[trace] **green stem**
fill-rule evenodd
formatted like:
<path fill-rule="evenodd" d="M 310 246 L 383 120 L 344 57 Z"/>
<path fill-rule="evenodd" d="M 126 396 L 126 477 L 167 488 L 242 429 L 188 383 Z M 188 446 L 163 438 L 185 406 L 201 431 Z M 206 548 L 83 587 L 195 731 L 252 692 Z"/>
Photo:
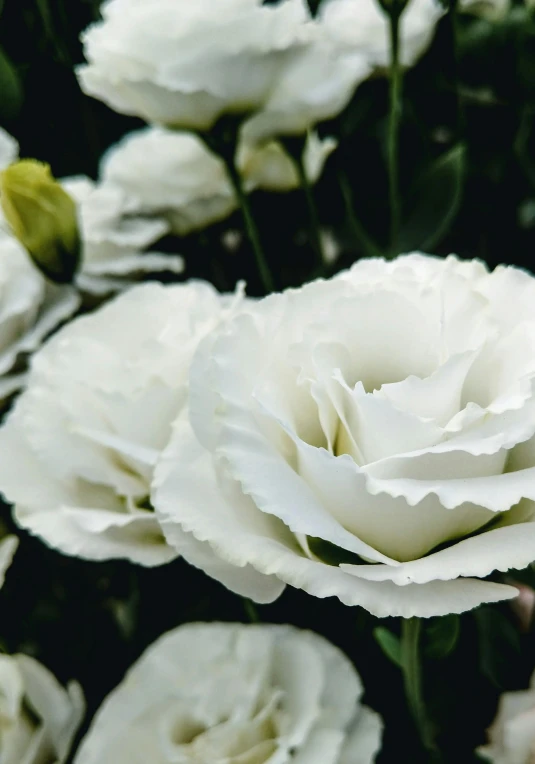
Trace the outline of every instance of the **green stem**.
<path fill-rule="evenodd" d="M 395 256 L 398 240 L 401 214 L 400 209 L 399 176 L 399 135 L 402 107 L 403 72 L 400 62 L 400 20 L 402 11 L 394 2 L 389 14 L 390 30 L 391 64 L 390 69 L 390 98 L 387 152 L 389 183 L 390 221 L 391 254 Z"/>
<path fill-rule="evenodd" d="M 260 618 L 256 607 L 253 602 L 249 599 L 244 597 L 243 600 L 244 609 L 247 617 L 252 624 L 260 623 Z"/>
<path fill-rule="evenodd" d="M 420 736 L 423 746 L 430 751 L 434 751 L 434 744 L 427 717 L 423 694 L 421 668 L 419 649 L 422 621 L 418 618 L 402 619 L 401 647 L 402 653 L 402 668 L 404 680 L 405 692 L 410 710 Z"/>
<path fill-rule="evenodd" d="M 456 122 L 458 137 L 461 137 L 465 131 L 465 116 L 460 84 L 460 64 L 459 41 L 459 5 L 458 0 L 450 0 L 450 15 L 451 37 L 453 64 L 454 83 L 456 104 Z"/>
<path fill-rule="evenodd" d="M 237 197 L 243 216 L 248 237 L 251 243 L 254 253 L 256 262 L 262 283 L 265 290 L 268 294 L 275 290 L 274 281 L 263 250 L 258 229 L 252 213 L 249 197 L 244 188 L 242 179 L 240 173 L 235 164 L 234 159 L 223 157 L 225 161 L 228 176 Z"/>
<path fill-rule="evenodd" d="M 294 156 L 290 155 L 293 161 L 299 178 L 300 185 L 305 197 L 308 212 L 311 242 L 316 256 L 318 276 L 322 273 L 325 265 L 325 260 L 324 256 L 320 225 L 318 212 L 314 197 L 313 191 L 308 176 L 305 165 L 303 151 Z"/>
<path fill-rule="evenodd" d="M 367 257 L 383 257 L 383 252 L 369 235 L 355 213 L 353 194 L 349 180 L 347 176 L 343 171 L 338 172 L 338 180 L 340 189 L 344 203 L 346 217 L 357 245 L 361 247 Z"/>

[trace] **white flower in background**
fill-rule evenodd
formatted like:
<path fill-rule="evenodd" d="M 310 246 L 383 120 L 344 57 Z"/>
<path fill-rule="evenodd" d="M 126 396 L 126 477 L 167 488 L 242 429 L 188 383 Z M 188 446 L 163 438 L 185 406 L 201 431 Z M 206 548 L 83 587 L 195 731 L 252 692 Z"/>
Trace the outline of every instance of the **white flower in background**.
<path fill-rule="evenodd" d="M 170 272 L 181 273 L 184 268 L 183 258 L 176 256 L 144 251 L 169 232 L 168 223 L 162 219 L 129 215 L 127 200 L 121 190 L 105 184 L 96 184 L 88 178 L 81 176 L 61 180 L 63 187 L 78 204 L 82 246 L 82 266 L 77 278 L 77 285 L 86 291 L 98 294 L 121 289 L 132 284 L 131 279 L 137 274 L 149 272 Z"/>
<path fill-rule="evenodd" d="M 148 121 L 184 129 L 209 130 L 223 114 L 249 115 L 261 110 L 268 110 L 259 127 L 262 137 L 271 137 L 278 132 L 304 132 L 319 121 L 335 116 L 346 104 L 363 75 L 363 63 L 359 53 L 341 49 L 325 37 L 322 26 L 312 20 L 305 0 L 283 0 L 273 5 L 263 5 L 262 0 L 219 0 L 215 9 L 213 0 L 153 0 L 149 3 L 138 0 L 109 0 L 102 8 L 103 20 L 91 26 L 82 36 L 88 64 L 78 68 L 80 83 L 85 92 L 104 101 L 118 111 L 139 116 Z"/>
<path fill-rule="evenodd" d="M 532 764 L 535 759 L 535 673 L 531 681 L 530 689 L 523 691 L 505 693 L 501 696 L 497 716 L 492 726 L 488 732 L 489 743 L 477 751 L 483 758 L 495 764 Z"/>
<path fill-rule="evenodd" d="M 229 182 L 223 161 L 208 150 L 201 139 L 190 133 L 173 131 L 158 127 L 150 127 L 129 134 L 103 156 L 101 175 L 104 189 L 116 188 L 123 196 L 123 208 L 132 214 L 165 217 L 175 234 L 184 235 L 226 218 L 237 208 L 237 201 Z M 297 188 L 299 181 L 294 165 L 279 143 L 273 142 L 257 148 L 243 142 L 238 151 L 238 164 L 248 192 L 258 188 L 270 191 L 287 191 Z M 314 133 L 308 137 L 305 152 L 305 165 L 311 182 L 316 182 L 321 174 L 326 160 L 337 144 L 333 138 L 322 140 Z"/>
<path fill-rule="evenodd" d="M 108 187 L 115 187 L 124 193 L 126 208 L 137 214 L 162 215 L 168 220 L 174 233 L 184 235 L 225 218 L 238 206 L 229 183 L 223 161 L 210 152 L 200 138 L 190 133 L 173 131 L 158 127 L 150 127 L 129 134 L 107 152 L 102 161 L 101 170 L 102 181 Z"/>
<path fill-rule="evenodd" d="M 2 170 L 18 158 L 19 147 L 17 141 L 8 133 L 0 127 L 0 170 Z"/>
<path fill-rule="evenodd" d="M 321 636 L 289 626 L 247 626 L 240 624 L 186 624 L 165 635 L 148 648 L 123 681 L 108 697 L 98 712 L 75 758 L 75 764 L 228 764 L 372 764 L 381 745 L 382 721 L 377 714 L 361 704 L 362 686 L 354 667 L 342 652 Z"/>
<path fill-rule="evenodd" d="M 287 153 L 279 142 L 272 141 L 256 146 L 247 142 L 247 124 L 244 129 L 244 139 L 238 149 L 237 163 L 247 186 L 250 190 L 257 189 L 273 192 L 286 192 L 299 188 L 300 182 L 295 166 Z M 306 172 L 309 182 L 316 183 L 322 174 L 327 159 L 337 146 L 337 140 L 331 137 L 320 139 L 316 132 L 310 132 L 305 145 L 303 158 Z"/>
<path fill-rule="evenodd" d="M 0 655 L 0 755 L 2 764 L 64 764 L 68 757 L 74 737 L 84 714 L 84 700 L 82 690 L 76 682 L 70 682 L 65 690 L 43 665 L 26 655 Z"/>
<path fill-rule="evenodd" d="M 132 288 L 97 311 L 72 321 L 53 337 L 33 359 L 27 386 L 0 430 L 0 490 L 13 505 L 16 523 L 66 554 L 94 560 L 125 558 L 146 566 L 164 564 L 177 555 L 165 542 L 150 503 L 150 485 L 155 462 L 169 439 L 172 423 L 187 401 L 189 363 L 200 339 L 234 308 L 235 298 L 221 297 L 209 284 L 195 282 L 167 287 L 153 283 Z"/>
<path fill-rule="evenodd" d="M 17 361 L 25 355 L 35 351 L 46 337 L 55 327 L 74 313 L 79 306 L 79 297 L 70 286 L 59 286 L 47 281 L 34 265 L 25 251 L 16 239 L 4 230 L 0 230 L 0 401 L 20 387 L 24 381 L 24 377 L 16 368 Z"/>
<path fill-rule="evenodd" d="M 535 557 L 535 279 L 521 270 L 501 267 L 489 275 L 482 263 L 410 255 L 391 262 L 365 259 L 336 279 L 320 281 L 251 304 L 203 342 L 192 365 L 190 419 L 177 422 L 172 439 L 157 469 L 153 497 L 167 540 L 195 564 L 217 577 L 192 541 L 207 543 L 224 562 L 236 565 L 235 590 L 263 602 L 276 598 L 287 583 L 320 597 L 336 596 L 347 605 L 359 605 L 379 616 L 438 616 L 517 596 L 515 587 L 481 580 L 494 571 L 526 567 Z M 266 574 L 265 588 L 259 592 L 240 570 L 247 564 Z"/>
<path fill-rule="evenodd" d="M 342 47 L 358 50 L 373 68 L 385 68 L 390 66 L 391 54 L 389 19 L 378 0 L 323 0 L 319 13 L 319 18 L 328 36 Z M 412 66 L 428 48 L 434 36 L 436 25 L 446 10 L 439 0 L 409 0 L 400 20 L 400 60 L 405 67 Z"/>

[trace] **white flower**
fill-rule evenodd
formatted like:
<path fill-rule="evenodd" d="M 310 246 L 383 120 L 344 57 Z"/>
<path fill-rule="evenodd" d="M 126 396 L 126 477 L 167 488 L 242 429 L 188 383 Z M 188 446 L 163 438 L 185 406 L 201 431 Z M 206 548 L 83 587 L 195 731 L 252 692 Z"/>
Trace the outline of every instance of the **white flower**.
<path fill-rule="evenodd" d="M 274 192 L 286 192 L 299 188 L 300 182 L 294 163 L 278 141 L 270 141 L 264 144 L 256 145 L 248 142 L 248 128 L 246 124 L 243 131 L 244 138 L 238 149 L 237 163 L 249 190 L 258 189 Z M 319 180 L 327 159 L 337 146 L 337 142 L 334 138 L 328 137 L 322 140 L 316 132 L 310 132 L 305 145 L 303 159 L 309 183 L 315 183 Z"/>
<path fill-rule="evenodd" d="M 157 457 L 169 439 L 171 424 L 187 400 L 189 364 L 198 342 L 232 308 L 235 300 L 220 296 L 210 285 L 200 282 L 166 287 L 155 283 L 134 287 L 92 314 L 76 319 L 63 328 L 34 356 L 27 386 L 0 430 L 0 490 L 13 505 L 16 522 L 64 553 L 88 559 L 126 558 L 149 567 L 166 563 L 177 554 L 166 545 L 150 503 L 150 484 Z"/>
<path fill-rule="evenodd" d="M 62 764 L 67 760 L 74 737 L 84 714 L 84 701 L 81 689 L 77 683 L 71 681 L 65 690 L 44 666 L 32 658 L 20 654 L 15 656 L 0 655 L 0 755 L 2 764 Z"/>
<path fill-rule="evenodd" d="M 114 188 L 124 196 L 123 209 L 138 215 L 158 215 L 167 219 L 174 233 L 184 235 L 226 218 L 237 208 L 237 201 L 230 185 L 223 161 L 208 150 L 201 139 L 190 133 L 173 131 L 158 127 L 150 127 L 130 134 L 110 149 L 103 159 L 101 170 L 103 184 L 106 189 Z M 238 149 L 238 165 L 248 192 L 260 188 L 270 191 L 290 191 L 300 184 L 294 165 L 280 144 L 274 141 L 258 147 L 243 141 Z M 314 133 L 308 137 L 305 152 L 305 165 L 311 182 L 316 182 L 321 174 L 326 159 L 336 146 L 336 141 L 330 137 L 323 141 Z"/>
<path fill-rule="evenodd" d="M 530 690 L 505 693 L 501 697 L 497 716 L 488 733 L 489 741 L 488 745 L 479 749 L 478 753 L 494 764 L 531 764 L 535 759 L 535 673 L 531 681 Z"/>
<path fill-rule="evenodd" d="M 352 51 L 341 51 L 325 37 L 321 26 L 312 20 L 305 0 L 283 0 L 273 5 L 263 5 L 261 0 L 220 0 L 215 8 L 213 0 L 153 0 L 149 3 L 138 0 L 110 0 L 102 8 L 103 20 L 88 29 L 83 37 L 88 63 L 77 70 L 84 91 L 103 100 L 119 111 L 140 116 L 149 122 L 196 130 L 209 130 L 222 114 L 248 114 L 267 109 L 267 122 L 261 125 L 263 137 L 270 137 L 277 132 L 304 132 L 318 121 L 334 116 L 346 105 L 363 73 L 362 59 Z"/>
<path fill-rule="evenodd" d="M 468 610 L 480 604 L 512 598 L 518 593 L 514 587 L 482 580 L 492 572 L 525 567 L 535 559 L 535 279 L 515 268 L 499 268 L 490 275 L 481 263 L 412 255 L 394 261 L 364 260 L 335 280 L 319 281 L 251 304 L 203 342 L 192 365 L 190 421 L 179 421 L 157 471 L 153 499 L 168 540 L 191 561 L 217 578 L 200 542 L 206 543 L 226 562 L 237 566 L 232 588 L 260 601 L 275 599 L 287 583 L 320 597 L 335 596 L 348 605 L 360 605 L 378 616 L 433 616 Z M 257 592 L 241 566 L 250 565 L 266 575 L 265 587 Z"/>
<path fill-rule="evenodd" d="M 378 0 L 324 0 L 320 7 L 319 18 L 329 36 L 341 46 L 355 49 L 361 53 L 372 67 L 379 68 L 390 67 L 391 49 L 388 15 L 382 9 Z M 405 67 L 412 66 L 428 48 L 433 38 L 436 25 L 445 10 L 438 0 L 409 0 L 400 20 L 400 60 Z"/>
<path fill-rule="evenodd" d="M 208 150 L 202 140 L 193 134 L 184 132 L 177 132 L 157 127 L 150 127 L 129 134 L 118 144 L 110 149 L 102 160 L 101 173 L 104 184 L 118 188 L 125 194 L 130 209 L 137 214 L 162 214 L 169 220 L 173 232 L 184 235 L 194 230 L 201 229 L 228 216 L 238 205 L 230 186 L 223 161 Z"/>
<path fill-rule="evenodd" d="M 133 764 L 137 762 L 161 764 L 372 764 L 380 747 L 383 722 L 378 715 L 360 703 L 362 686 L 354 667 L 342 652 L 320 636 L 288 626 L 247 626 L 239 624 L 187 624 L 165 635 L 153 644 L 130 670 L 125 679 L 108 697 L 99 711 L 75 758 L 75 764 Z"/>
<path fill-rule="evenodd" d="M 17 159 L 19 149 L 17 141 L 8 133 L 4 129 L 0 127 L 0 170 L 5 168 Z"/>
<path fill-rule="evenodd" d="M 119 290 L 133 283 L 127 279 L 139 273 L 165 271 L 179 273 L 184 270 L 182 257 L 144 251 L 169 231 L 168 223 L 161 218 L 153 218 L 131 215 L 128 200 L 121 190 L 106 184 L 96 184 L 88 178 L 81 176 L 62 180 L 62 186 L 79 205 L 79 212 L 82 247 L 82 267 L 77 279 L 77 284 L 86 291 L 98 294 Z"/>
<path fill-rule="evenodd" d="M 71 287 L 54 285 L 46 280 L 33 264 L 25 251 L 15 238 L 5 231 L 0 230 L 0 401 L 20 387 L 24 380 L 22 375 L 13 371 L 19 358 L 36 350 L 48 334 L 60 323 L 72 315 L 79 305 L 79 297 Z"/>

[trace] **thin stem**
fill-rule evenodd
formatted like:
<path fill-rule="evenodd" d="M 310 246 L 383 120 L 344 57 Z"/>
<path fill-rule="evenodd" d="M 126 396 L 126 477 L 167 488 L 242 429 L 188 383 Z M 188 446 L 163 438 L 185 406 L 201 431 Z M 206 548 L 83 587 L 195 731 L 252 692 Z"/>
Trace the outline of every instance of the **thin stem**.
<path fill-rule="evenodd" d="M 392 255 L 397 254 L 396 250 L 399 232 L 401 214 L 400 209 L 399 176 L 399 135 L 402 107 L 403 72 L 400 62 L 400 21 L 402 10 L 397 7 L 397 3 L 393 3 L 389 13 L 391 58 L 390 73 L 390 97 L 387 154 L 388 160 L 390 214 L 390 234 Z"/>
<path fill-rule="evenodd" d="M 383 257 L 383 252 L 369 235 L 355 213 L 353 195 L 350 183 L 347 175 L 341 171 L 338 174 L 338 180 L 344 203 L 346 217 L 357 245 L 361 247 L 367 257 Z"/>
<path fill-rule="evenodd" d="M 325 265 L 325 261 L 321 233 L 318 211 L 315 201 L 313 192 L 306 169 L 303 152 L 302 151 L 294 155 L 290 155 L 295 166 L 298 175 L 301 188 L 304 194 L 308 211 L 311 242 L 316 256 L 318 275 L 322 273 Z"/>
<path fill-rule="evenodd" d="M 460 84 L 460 64 L 459 41 L 459 5 L 458 0 L 450 0 L 450 16 L 451 38 L 452 47 L 454 83 L 456 104 L 456 124 L 458 136 L 462 136 L 465 130 L 465 116 Z"/>
<path fill-rule="evenodd" d="M 434 744 L 428 722 L 423 694 L 422 685 L 421 667 L 419 653 L 420 639 L 422 622 L 419 618 L 402 619 L 401 649 L 402 653 L 402 668 L 404 680 L 405 692 L 411 714 L 414 720 L 424 747 L 428 750 L 434 750 Z"/>
<path fill-rule="evenodd" d="M 256 607 L 253 602 L 249 599 L 244 597 L 243 600 L 244 609 L 247 617 L 251 623 L 260 623 L 260 618 Z"/>
<path fill-rule="evenodd" d="M 243 216 L 248 237 L 253 248 L 256 262 L 263 286 L 267 294 L 274 291 L 274 281 L 263 250 L 258 229 L 252 213 L 251 207 L 248 195 L 243 186 L 243 182 L 240 174 L 232 158 L 223 157 L 225 161 L 228 176 L 236 194 Z"/>

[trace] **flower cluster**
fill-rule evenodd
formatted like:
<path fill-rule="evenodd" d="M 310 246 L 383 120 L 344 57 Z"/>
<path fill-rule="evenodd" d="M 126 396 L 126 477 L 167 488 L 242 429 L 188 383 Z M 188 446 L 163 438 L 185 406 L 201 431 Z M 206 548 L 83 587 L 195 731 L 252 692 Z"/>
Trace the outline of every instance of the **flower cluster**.
<path fill-rule="evenodd" d="M 465 760 L 446 737 L 425 695 L 432 683 L 424 671 L 453 656 L 469 617 L 485 639 L 476 670 L 493 685 L 495 703 L 485 707 L 469 749 L 497 764 L 531 764 L 535 755 L 535 688 L 524 667 L 511 682 L 497 681 L 490 648 L 495 628 L 516 648 L 533 634 L 535 537 L 535 277 L 515 266 L 488 267 L 481 260 L 428 255 L 402 244 L 410 239 L 412 200 L 432 186 L 455 186 L 454 199 L 424 242 L 433 242 L 458 210 L 464 167 L 465 100 L 481 91 L 457 90 L 454 144 L 404 201 L 400 141 L 405 71 L 423 59 L 439 27 L 457 71 L 462 65 L 456 34 L 465 21 L 475 36 L 506 19 L 535 18 L 523 3 L 424 0 L 107 0 L 81 38 L 86 62 L 75 69 L 82 90 L 123 115 L 146 121 L 95 157 L 93 177 L 74 173 L 55 179 L 49 164 L 19 157 L 19 143 L 0 127 L 0 491 L 0 601 L 16 600 L 30 561 L 55 559 L 61 574 L 43 583 L 55 606 L 16 604 L 24 638 L 0 634 L 0 760 L 1 764 L 366 764 L 390 757 L 394 713 L 383 713 L 381 681 L 363 664 L 387 656 L 400 673 L 409 713 L 391 692 L 400 727 L 415 721 L 414 742 L 435 759 L 444 753 Z M 49 623 L 69 619 L 70 570 L 74 587 L 85 575 L 119 641 L 96 693 L 90 681 L 97 652 L 87 648 L 85 690 L 46 652 L 56 636 Z M 359 221 L 347 164 L 353 158 L 348 137 L 359 119 L 379 138 L 386 171 L 373 180 L 389 199 L 388 244 Z M 278 218 L 287 198 L 307 222 L 291 229 L 292 264 L 277 250 Z M 338 179 L 330 223 L 318 216 L 321 182 Z M 378 85 L 380 117 L 369 120 L 359 95 Z M 528 103 L 513 148 L 530 142 Z M 85 638 L 97 630 L 80 588 Z M 432 149 L 454 138 L 437 126 Z M 425 226 L 436 212 L 434 198 L 424 205 Z M 151 618 L 157 608 L 170 613 L 165 626 Z M 179 592 L 189 595 L 188 607 L 172 609 Z M 339 630 L 331 612 L 353 620 Z M 255 622 L 245 626 L 228 601 Z M 57 652 L 71 651 L 69 631 Z M 264 201 L 276 213 L 255 214 Z M 196 576 L 209 594 L 195 593 Z M 418 760 L 409 745 L 402 758 Z"/>

